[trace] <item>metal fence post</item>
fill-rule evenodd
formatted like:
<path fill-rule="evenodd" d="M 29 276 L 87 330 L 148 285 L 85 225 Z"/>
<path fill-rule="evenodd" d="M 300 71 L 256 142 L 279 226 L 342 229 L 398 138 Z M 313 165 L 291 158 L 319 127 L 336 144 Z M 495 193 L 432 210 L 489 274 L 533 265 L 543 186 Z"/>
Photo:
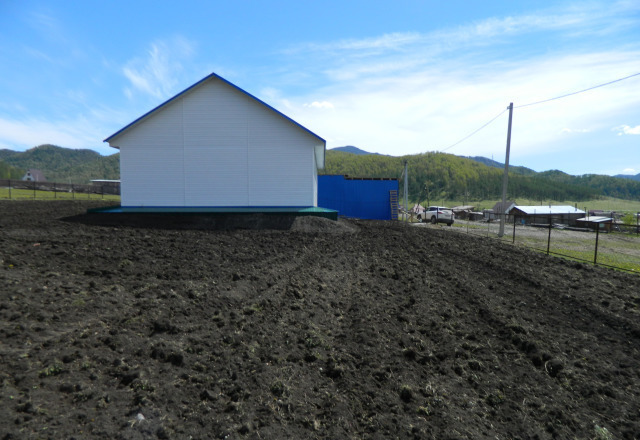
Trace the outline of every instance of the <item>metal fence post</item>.
<path fill-rule="evenodd" d="M 550 251 L 550 243 L 551 235 L 552 223 L 552 219 L 550 215 L 549 219 L 548 236 L 547 255 L 549 255 Z"/>
<path fill-rule="evenodd" d="M 36 180 L 32 181 L 33 189 L 33 198 L 35 201 L 36 197 L 36 188 L 35 181 Z"/>
<path fill-rule="evenodd" d="M 11 189 L 12 191 L 11 184 L 11 179 L 9 179 L 9 198 L 11 201 L 12 197 L 12 193 Z"/>
<path fill-rule="evenodd" d="M 596 226 L 596 238 L 594 256 L 594 265 L 598 264 L 597 263 L 597 259 L 598 245 L 599 237 L 600 223 L 597 223 Z"/>
<path fill-rule="evenodd" d="M 517 218 L 518 217 L 514 215 L 513 220 L 513 235 L 512 244 L 515 244 L 516 228 Z"/>

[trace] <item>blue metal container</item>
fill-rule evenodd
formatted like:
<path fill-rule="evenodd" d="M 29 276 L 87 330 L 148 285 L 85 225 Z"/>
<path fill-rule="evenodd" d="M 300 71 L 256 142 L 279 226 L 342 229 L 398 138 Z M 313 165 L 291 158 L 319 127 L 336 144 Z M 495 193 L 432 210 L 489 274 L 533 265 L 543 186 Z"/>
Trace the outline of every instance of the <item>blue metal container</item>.
<path fill-rule="evenodd" d="M 318 175 L 318 206 L 338 211 L 339 216 L 363 219 L 392 220 L 392 210 L 390 192 L 394 190 L 397 195 L 398 187 L 398 179 L 390 179 L 352 178 L 341 175 Z"/>

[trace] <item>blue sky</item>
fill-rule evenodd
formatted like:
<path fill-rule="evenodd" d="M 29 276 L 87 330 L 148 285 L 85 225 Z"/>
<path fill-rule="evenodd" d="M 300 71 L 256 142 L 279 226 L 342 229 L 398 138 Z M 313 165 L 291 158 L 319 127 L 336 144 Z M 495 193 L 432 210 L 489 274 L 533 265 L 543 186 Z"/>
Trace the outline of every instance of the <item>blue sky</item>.
<path fill-rule="evenodd" d="M 625 1 L 381 1 L 179 1 L 58 1 L 0 0 L 0 147 L 21 151 L 46 142 L 70 148 L 90 148 L 107 155 L 117 152 L 101 141 L 156 106 L 213 72 L 255 95 L 327 140 L 327 148 L 352 145 L 368 151 L 394 155 L 439 151 L 460 155 L 480 155 L 504 162 L 508 112 L 504 112 L 489 125 L 460 144 L 451 146 L 514 104 L 510 163 L 539 170 L 558 169 L 573 174 L 640 174 L 640 75 L 583 93 L 528 107 L 519 106 L 575 92 L 640 72 L 640 1 Z"/>

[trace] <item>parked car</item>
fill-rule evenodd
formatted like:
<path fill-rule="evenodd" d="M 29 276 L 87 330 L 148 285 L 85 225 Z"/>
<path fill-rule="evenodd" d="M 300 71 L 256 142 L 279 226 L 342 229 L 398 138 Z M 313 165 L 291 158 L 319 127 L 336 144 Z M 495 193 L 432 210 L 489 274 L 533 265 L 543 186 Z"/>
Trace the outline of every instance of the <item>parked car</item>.
<path fill-rule="evenodd" d="M 431 222 L 432 224 L 441 223 L 445 223 L 450 227 L 454 222 L 455 216 L 453 212 L 450 208 L 438 206 L 430 206 L 421 213 L 418 214 L 417 218 L 419 222 Z"/>

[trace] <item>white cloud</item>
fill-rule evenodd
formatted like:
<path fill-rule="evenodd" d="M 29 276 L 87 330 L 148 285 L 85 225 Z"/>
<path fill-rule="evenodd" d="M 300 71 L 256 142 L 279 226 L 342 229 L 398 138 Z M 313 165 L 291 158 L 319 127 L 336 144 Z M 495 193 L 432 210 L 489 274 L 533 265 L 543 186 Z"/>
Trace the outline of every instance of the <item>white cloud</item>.
<path fill-rule="evenodd" d="M 550 157 L 558 151 L 581 151 L 571 140 L 578 134 L 581 142 L 603 143 L 617 120 L 637 116 L 640 105 L 639 77 L 546 103 L 523 108 L 519 106 L 560 96 L 640 72 L 640 45 L 636 42 L 610 46 L 586 45 L 582 36 L 595 32 L 612 32 L 637 27 L 638 22 L 624 13 L 624 4 L 617 3 L 614 8 L 602 3 L 592 3 L 577 9 L 485 20 L 466 26 L 424 34 L 408 33 L 306 46 L 294 55 L 297 63 L 302 56 L 311 70 L 324 72 L 324 84 L 305 95 L 287 97 L 294 108 L 287 114 L 326 139 L 330 148 L 348 144 L 387 154 L 413 154 L 428 151 L 442 151 L 491 120 L 512 102 L 516 106 L 513 117 L 512 153 L 520 156 L 535 155 Z M 448 151 L 453 154 L 503 157 L 506 139 L 507 113 L 476 134 Z M 335 107 L 333 112 L 318 112 L 309 104 L 320 94 Z M 559 43 L 541 50 L 529 40 L 542 38 Z"/>
<path fill-rule="evenodd" d="M 303 105 L 304 107 L 322 109 L 333 109 L 334 105 L 330 102 L 326 101 L 314 101 L 310 103 L 306 103 Z"/>
<path fill-rule="evenodd" d="M 627 135 L 640 135 L 640 125 L 633 127 L 631 127 L 627 125 L 620 125 L 622 126 L 615 127 L 613 130 L 618 132 L 618 136 Z"/>
<path fill-rule="evenodd" d="M 386 50 L 398 50 L 406 46 L 420 41 L 424 38 L 419 33 L 411 32 L 402 33 L 398 32 L 375 37 L 359 39 L 345 39 L 327 43 L 312 43 L 302 44 L 288 48 L 284 52 L 288 54 L 293 54 L 313 52 L 326 52 L 331 53 L 341 51 L 359 52 L 361 57 L 363 52 L 368 54 L 375 53 Z"/>
<path fill-rule="evenodd" d="M 625 168 L 622 172 L 622 174 L 630 175 L 634 175 L 638 173 L 637 172 L 634 168 Z"/>
<path fill-rule="evenodd" d="M 53 144 L 68 148 L 90 148 L 105 154 L 112 154 L 118 151 L 111 148 L 107 148 L 96 134 L 104 130 L 103 126 L 96 123 L 91 119 L 80 117 L 70 120 L 61 120 L 57 121 L 36 119 L 22 120 L 9 119 L 0 117 L 0 146 L 11 149 L 20 148 L 29 148 L 43 144 Z"/>
<path fill-rule="evenodd" d="M 154 98 L 163 99 L 168 98 L 177 92 L 176 87 L 184 70 L 182 63 L 190 58 L 195 50 L 194 44 L 182 37 L 175 38 L 152 43 L 145 56 L 132 59 L 122 68 L 122 72 L 130 83 L 130 87 L 125 88 L 124 92 L 127 97 L 131 98 L 135 92 L 140 92 Z"/>
<path fill-rule="evenodd" d="M 576 133 L 588 133 L 592 131 L 591 129 L 579 129 L 563 128 L 561 131 L 561 133 L 567 134 Z"/>
<path fill-rule="evenodd" d="M 334 112 L 317 112 L 308 103 L 313 101 L 305 96 L 289 99 L 295 108 L 288 114 L 329 141 L 329 148 L 347 144 L 387 154 L 414 154 L 427 151 L 442 151 L 491 120 L 513 101 L 516 107 L 513 118 L 512 149 L 519 154 L 545 154 L 570 145 L 558 145 L 570 134 L 584 133 L 589 136 L 608 130 L 610 119 L 619 119 L 620 114 L 637 109 L 640 102 L 640 87 L 623 83 L 523 109 L 516 106 L 554 97 L 624 76 L 635 69 L 640 70 L 640 52 L 614 52 L 579 55 L 558 54 L 521 60 L 516 65 L 476 63 L 460 69 L 456 60 L 387 75 L 375 74 L 332 83 L 321 90 L 326 102 L 334 103 Z M 506 140 L 507 118 L 506 113 L 477 134 L 446 152 L 463 155 L 503 156 Z M 362 72 L 370 66 L 362 64 Z"/>

